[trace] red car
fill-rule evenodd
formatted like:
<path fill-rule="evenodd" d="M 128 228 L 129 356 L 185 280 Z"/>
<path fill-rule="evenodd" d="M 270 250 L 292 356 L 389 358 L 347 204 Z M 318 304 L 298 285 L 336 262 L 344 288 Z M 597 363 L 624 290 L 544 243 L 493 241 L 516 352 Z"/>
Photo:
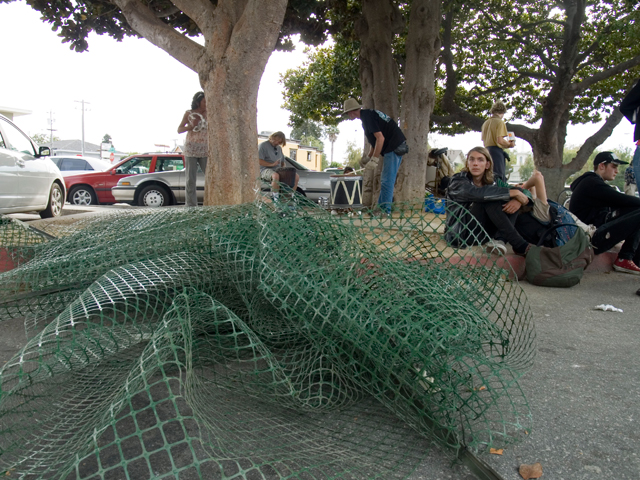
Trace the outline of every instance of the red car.
<path fill-rule="evenodd" d="M 144 173 L 178 170 L 184 169 L 184 155 L 176 154 L 146 153 L 131 156 L 114 165 L 111 169 L 103 172 L 95 172 L 64 177 L 68 194 L 67 199 L 71 204 L 80 205 L 112 204 L 117 202 L 112 194 L 111 188 L 115 186 L 121 178 L 128 176 Z"/>

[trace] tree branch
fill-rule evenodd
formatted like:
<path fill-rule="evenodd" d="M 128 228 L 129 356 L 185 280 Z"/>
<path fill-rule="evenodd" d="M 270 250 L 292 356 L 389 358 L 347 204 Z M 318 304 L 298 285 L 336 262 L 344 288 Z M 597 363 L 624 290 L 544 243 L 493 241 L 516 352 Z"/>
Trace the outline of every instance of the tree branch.
<path fill-rule="evenodd" d="M 154 12 L 138 0 L 113 0 L 116 5 L 120 8 L 127 21 L 133 30 L 153 44 L 160 48 L 175 58 L 180 62 L 192 70 L 197 71 L 197 64 L 200 58 L 205 52 L 202 46 L 190 39 L 180 34 L 159 19 Z"/>
<path fill-rule="evenodd" d="M 613 67 L 598 73 L 578 83 L 572 84 L 571 89 L 573 95 L 577 95 L 583 92 L 591 86 L 601 81 L 628 70 L 636 66 L 640 65 L 640 55 L 621 63 Z"/>
<path fill-rule="evenodd" d="M 198 25 L 198 27 L 205 37 L 205 38 L 209 38 L 213 32 L 213 25 L 216 8 L 209 0 L 192 1 L 188 0 L 172 0 L 171 2 Z"/>
<path fill-rule="evenodd" d="M 540 20 L 540 21 L 523 24 L 521 26 L 520 30 L 523 30 L 539 26 L 540 25 L 551 23 L 566 27 L 566 22 L 558 20 L 552 19 L 547 19 L 543 20 Z"/>
<path fill-rule="evenodd" d="M 494 25 L 497 35 L 502 37 L 505 41 L 508 37 L 500 32 L 506 32 L 509 38 L 514 39 L 523 45 L 528 46 L 532 46 L 538 57 L 545 67 L 549 69 L 552 72 L 557 73 L 557 69 L 546 56 L 541 48 L 534 45 L 528 40 L 514 32 L 510 32 L 507 30 L 507 26 L 495 21 L 489 14 L 482 10 L 480 11 L 488 22 Z M 564 26 L 564 22 L 560 22 L 547 20 L 545 21 L 536 22 L 539 24 L 552 22 L 553 23 L 560 23 Z"/>
<path fill-rule="evenodd" d="M 567 169 L 571 171 L 577 171 L 583 167 L 594 150 L 606 140 L 612 133 L 614 129 L 624 117 L 617 107 L 612 114 L 607 119 L 600 129 L 586 140 L 577 152 L 575 157 L 567 164 L 563 165 L 562 169 Z"/>

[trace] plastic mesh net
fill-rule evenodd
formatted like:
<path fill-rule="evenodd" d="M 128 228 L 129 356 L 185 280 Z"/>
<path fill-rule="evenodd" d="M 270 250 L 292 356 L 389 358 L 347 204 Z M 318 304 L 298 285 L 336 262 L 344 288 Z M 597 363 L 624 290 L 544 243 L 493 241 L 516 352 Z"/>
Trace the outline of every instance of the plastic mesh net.
<path fill-rule="evenodd" d="M 533 361 L 535 336 L 526 299 L 503 258 L 483 255 L 479 249 L 457 250 L 443 241 L 444 216 L 403 208 L 389 217 L 331 215 L 313 205 L 257 203 L 219 208 L 132 210 L 83 219 L 73 224 L 51 223 L 46 229 L 52 239 L 4 217 L 0 225 L 0 253 L 6 273 L 0 273 L 0 319 L 24 318 L 30 340 L 0 371 L 0 470 L 14 478 L 244 478 L 251 479 L 402 478 L 411 474 L 434 441 L 455 451 L 463 446 L 480 451 L 514 442 L 530 424 L 530 409 L 517 381 Z"/>

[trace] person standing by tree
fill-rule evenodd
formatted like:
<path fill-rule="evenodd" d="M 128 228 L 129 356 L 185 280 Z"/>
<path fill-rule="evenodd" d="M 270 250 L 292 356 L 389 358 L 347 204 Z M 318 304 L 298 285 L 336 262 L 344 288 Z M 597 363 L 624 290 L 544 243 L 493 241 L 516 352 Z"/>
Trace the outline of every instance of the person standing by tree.
<path fill-rule="evenodd" d="M 365 109 L 353 98 L 349 98 L 344 103 L 343 114 L 347 115 L 350 120 L 357 118 L 361 120 L 365 135 L 371 146 L 370 150 L 364 163 L 368 163 L 373 157 L 382 157 L 384 162 L 381 177 L 381 189 L 378 201 L 379 207 L 388 214 L 390 214 L 396 177 L 404 154 L 408 152 L 406 145 L 406 139 L 402 131 L 393 119 L 384 113 L 373 109 Z"/>
<path fill-rule="evenodd" d="M 490 153 L 493 161 L 493 169 L 494 177 L 506 182 L 506 155 L 503 148 L 511 148 L 515 146 L 515 140 L 504 139 L 509 135 L 503 118 L 506 111 L 506 107 L 503 102 L 498 100 L 492 106 L 490 112 L 493 115 L 482 125 L 481 134 L 481 138 L 484 145 Z"/>
<path fill-rule="evenodd" d="M 625 117 L 635 126 L 633 139 L 636 144 L 636 146 L 632 162 L 634 177 L 635 175 L 636 185 L 640 177 L 640 121 L 640 79 L 638 79 L 632 88 L 622 101 L 619 108 Z"/>
<path fill-rule="evenodd" d="M 196 181 L 198 164 L 204 174 L 206 172 L 208 149 L 208 139 L 206 115 L 206 99 L 203 91 L 196 93 L 193 98 L 191 106 L 191 110 L 187 110 L 184 114 L 181 122 L 177 130 L 179 134 L 187 132 L 184 151 L 186 167 L 186 206 L 197 206 Z"/>

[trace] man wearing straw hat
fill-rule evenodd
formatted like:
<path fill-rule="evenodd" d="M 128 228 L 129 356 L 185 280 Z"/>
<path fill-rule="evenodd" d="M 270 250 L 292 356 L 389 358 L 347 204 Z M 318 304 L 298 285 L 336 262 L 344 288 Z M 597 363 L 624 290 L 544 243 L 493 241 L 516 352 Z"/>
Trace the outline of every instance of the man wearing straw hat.
<path fill-rule="evenodd" d="M 405 136 L 397 124 L 391 117 L 380 111 L 371 109 L 363 109 L 355 98 L 350 98 L 345 101 L 343 114 L 347 115 L 350 120 L 360 119 L 367 139 L 371 146 L 364 163 L 366 163 L 375 157 L 383 157 L 383 169 L 381 175 L 381 189 L 378 201 L 380 209 L 389 214 L 391 210 L 395 182 L 402 159 L 402 155 L 408 152 Z"/>

